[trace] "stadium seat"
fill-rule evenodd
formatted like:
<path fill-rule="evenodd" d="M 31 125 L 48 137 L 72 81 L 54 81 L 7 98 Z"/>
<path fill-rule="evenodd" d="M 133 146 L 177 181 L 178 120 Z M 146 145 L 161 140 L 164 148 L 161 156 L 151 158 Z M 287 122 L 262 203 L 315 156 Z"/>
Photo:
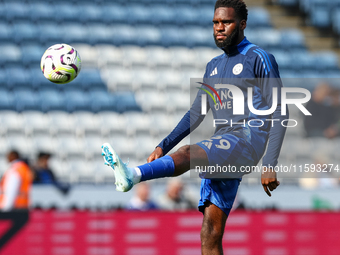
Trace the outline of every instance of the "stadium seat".
<path fill-rule="evenodd" d="M 31 138 L 30 138 L 23 134 L 7 134 L 7 138 L 8 148 L 16 150 L 22 153 L 22 157 L 27 159 L 36 156 L 36 152 L 34 150 Z"/>
<path fill-rule="evenodd" d="M 66 90 L 64 93 L 66 101 L 66 105 L 67 109 L 68 112 L 81 111 L 90 111 L 92 110 L 90 105 L 89 102 L 89 94 L 86 92 L 74 89 L 75 90 Z"/>
<path fill-rule="evenodd" d="M 133 89 L 134 91 L 145 90 L 150 90 L 154 91 L 157 90 L 157 82 L 158 84 L 157 76 L 154 70 L 144 67 L 135 67 L 132 72 L 133 76 Z"/>
<path fill-rule="evenodd" d="M 54 111 L 59 111 L 57 110 L 63 111 L 67 111 L 65 99 L 63 95 L 59 90 L 55 89 L 41 88 L 39 91 L 39 100 L 41 108 L 41 111 L 45 112 Z"/>
<path fill-rule="evenodd" d="M 102 24 L 88 24 L 88 32 L 90 36 L 89 35 L 88 41 L 91 45 L 102 44 L 107 44 L 112 42 L 112 38 L 114 35 L 109 27 L 106 26 Z"/>
<path fill-rule="evenodd" d="M 55 89 L 59 90 L 60 89 L 62 85 L 53 83 L 46 79 L 43 74 L 40 68 L 40 66 L 36 66 L 28 69 L 29 75 L 30 73 L 30 78 L 31 86 L 35 89 L 51 89 L 55 90 Z"/>
<path fill-rule="evenodd" d="M 162 40 L 161 41 L 163 46 L 167 47 L 174 46 L 182 46 L 188 40 L 186 31 L 175 26 L 163 26 L 161 30 L 162 38 Z"/>
<path fill-rule="evenodd" d="M 196 59 L 196 55 L 194 51 L 185 47 L 171 47 L 169 50 L 172 56 L 171 62 L 174 68 L 180 69 L 182 68 L 191 67 L 195 67 L 197 61 Z"/>
<path fill-rule="evenodd" d="M 97 48 L 85 43 L 83 44 L 78 44 L 76 43 L 71 45 L 78 51 L 79 55 L 80 55 L 82 68 L 97 68 L 98 65 L 97 61 L 99 61 L 101 57 L 99 55 L 98 57 L 98 52 Z"/>
<path fill-rule="evenodd" d="M 41 58 L 46 49 L 44 48 L 39 44 L 24 44 L 21 48 L 22 53 L 21 60 L 22 58 L 22 63 L 27 67 L 34 65 L 40 66 L 40 64 Z"/>
<path fill-rule="evenodd" d="M 296 49 L 306 49 L 305 43 L 305 39 L 303 33 L 297 29 L 285 29 L 281 30 L 281 40 L 280 44 L 281 48 L 289 50 Z"/>
<path fill-rule="evenodd" d="M 0 110 L 15 110 L 15 108 L 14 97 L 12 93 L 6 89 L 2 88 L 0 90 Z"/>
<path fill-rule="evenodd" d="M 165 67 L 167 68 L 171 67 L 171 52 L 166 48 L 159 46 L 152 46 L 148 47 L 145 47 L 146 52 L 148 61 L 147 64 L 149 67 L 153 68 L 158 67 L 156 68 L 161 68 Z"/>
<path fill-rule="evenodd" d="M 335 32 L 339 35 L 340 33 L 340 8 L 338 7 L 336 8 L 335 8 L 333 12 L 332 25 Z"/>
<path fill-rule="evenodd" d="M 17 111 L 20 112 L 28 110 L 35 110 L 39 111 L 40 109 L 39 97 L 33 90 L 22 88 L 18 88 L 13 91 L 15 100 L 16 108 Z"/>
<path fill-rule="evenodd" d="M 16 134 L 23 134 L 23 122 L 22 115 L 19 114 L 15 111 L 17 110 L 2 110 L 0 116 L 0 124 L 1 122 L 0 129 L 2 134 L 7 134 L 5 135 L 11 134 L 15 135 Z"/>
<path fill-rule="evenodd" d="M 271 23 L 270 16 L 267 10 L 263 8 L 259 7 L 256 8 L 252 7 L 254 8 L 249 8 L 248 12 L 248 16 L 247 27 L 254 29 L 261 27 L 265 28 L 267 27 L 271 27 Z"/>
<path fill-rule="evenodd" d="M 163 5 L 154 5 L 151 10 L 151 16 L 152 18 L 151 23 L 152 21 L 154 25 L 162 26 L 164 24 L 173 24 L 173 21 L 177 19 L 176 14 L 174 10 L 170 7 L 162 4 Z"/>
<path fill-rule="evenodd" d="M 159 90 L 181 90 L 183 84 L 181 84 L 182 81 L 180 75 L 178 71 L 169 69 L 162 69 L 157 72 L 158 78 L 158 86 Z"/>
<path fill-rule="evenodd" d="M 45 44 L 43 45 L 47 48 L 46 49 L 52 45 L 60 43 L 64 32 L 61 25 L 55 22 L 47 21 L 45 22 L 39 22 L 37 27 L 38 27 L 39 32 L 38 36 L 40 43 Z"/>
<path fill-rule="evenodd" d="M 75 126 L 75 122 L 68 112 L 64 111 L 52 111 L 48 113 L 48 114 L 50 121 L 50 127 L 51 127 L 50 131 L 52 135 L 62 136 L 63 135 L 70 135 L 74 136 L 75 134 L 76 127 Z"/>
<path fill-rule="evenodd" d="M 24 126 L 23 127 L 25 131 L 26 136 L 34 136 L 34 138 L 36 134 L 42 135 L 43 134 L 49 134 L 50 123 L 47 115 L 46 115 L 40 111 L 26 111 L 22 113 Z"/>
<path fill-rule="evenodd" d="M 60 26 L 61 32 L 61 36 L 58 40 L 68 44 L 81 43 L 87 43 L 89 40 L 90 35 L 88 29 L 86 25 L 82 25 L 78 23 L 64 23 L 64 24 Z"/>
<path fill-rule="evenodd" d="M 91 112 L 79 111 L 72 113 L 72 119 L 73 117 L 75 121 L 76 131 L 77 136 L 100 135 L 100 123 L 99 123 L 97 115 L 96 115 Z"/>
<path fill-rule="evenodd" d="M 186 26 L 185 31 L 187 38 L 190 38 L 190 40 L 186 40 L 185 45 L 188 47 L 194 47 L 203 46 L 216 47 L 214 40 L 212 35 L 211 28 L 204 28 L 197 26 L 189 26 L 191 27 Z"/>
<path fill-rule="evenodd" d="M 108 92 L 103 90 L 91 90 L 90 97 L 91 109 L 93 112 L 108 111 L 116 111 L 117 102 L 115 101 L 117 100 L 115 96 Z"/>
<path fill-rule="evenodd" d="M 139 31 L 137 38 L 138 45 L 142 46 L 155 45 L 159 45 L 161 42 L 161 31 L 154 26 L 146 25 L 140 25 L 138 29 L 138 33 Z"/>
<path fill-rule="evenodd" d="M 79 20 L 82 22 L 87 22 L 85 23 L 94 22 L 100 22 L 102 18 L 103 13 L 103 9 L 99 6 L 91 2 L 86 3 L 82 3 L 80 6 L 80 11 L 81 15 L 79 16 Z"/>
<path fill-rule="evenodd" d="M 86 149 L 85 151 L 85 155 L 86 159 L 91 160 L 95 160 L 93 159 L 100 158 L 101 160 L 101 147 L 106 141 L 106 139 L 104 139 L 100 136 L 90 136 L 88 135 L 83 138 L 83 143 Z"/>
<path fill-rule="evenodd" d="M 26 43 L 29 41 L 35 42 L 37 39 L 40 32 L 34 24 L 32 23 L 16 21 L 13 23 L 14 35 L 14 41 L 17 43 Z"/>
<path fill-rule="evenodd" d="M 111 67 L 112 66 L 121 66 L 123 62 L 123 55 L 121 49 L 121 48 L 108 44 L 104 45 L 104 44 L 94 46 L 98 55 L 95 60 L 99 61 L 98 62 L 98 66 L 101 68 L 107 66 Z M 90 59 L 90 54 L 89 57 Z"/>
<path fill-rule="evenodd" d="M 174 10 L 176 19 L 174 19 L 175 23 L 180 26 L 184 25 L 183 24 L 187 25 L 191 25 L 196 24 L 197 20 L 201 19 L 200 18 L 198 14 L 199 14 L 196 8 L 193 8 L 193 6 L 183 5 L 184 6 L 179 5 L 178 4 Z"/>
<path fill-rule="evenodd" d="M 8 88 L 12 90 L 13 89 L 24 88 L 28 88 L 28 89 L 33 87 L 30 78 L 31 78 L 29 70 L 26 69 L 21 66 L 16 67 L 12 66 L 6 68 L 6 73 L 7 79 L 6 83 Z"/>
<path fill-rule="evenodd" d="M 59 136 L 56 142 L 56 152 L 55 152 L 58 157 L 62 159 L 68 159 L 85 158 L 84 151 L 84 147 L 82 147 L 80 143 L 80 139 L 72 136 L 65 137 L 61 137 Z"/>
<path fill-rule="evenodd" d="M 101 17 L 103 22 L 107 24 L 118 23 L 119 23 L 123 24 L 128 16 L 127 9 L 122 5 L 115 3 L 111 3 L 111 2 L 108 4 L 102 5 L 102 15 Z"/>
<path fill-rule="evenodd" d="M 138 36 L 138 30 L 136 30 L 133 26 L 127 25 L 113 25 L 109 26 L 109 28 L 112 32 L 112 34 L 111 43 L 117 46 L 123 45 L 127 45 L 132 44 L 132 45 L 136 44 L 137 34 Z"/>
<path fill-rule="evenodd" d="M 24 2 L 21 1 L 17 2 L 12 1 L 10 2 L 5 2 L 5 15 L 7 20 L 10 21 L 26 20 L 29 19 L 29 11 L 28 4 Z"/>
<path fill-rule="evenodd" d="M 117 104 L 116 108 L 118 112 L 122 113 L 128 111 L 141 111 L 141 109 L 139 105 L 136 102 L 135 98 L 134 93 L 130 92 L 126 92 L 120 91 L 122 92 L 116 92 L 115 95 Z"/>
<path fill-rule="evenodd" d="M 37 2 L 30 2 L 29 5 L 29 15 L 32 21 L 35 22 L 43 23 L 43 22 L 47 21 L 51 22 L 51 16 L 52 18 L 55 14 L 55 12 L 52 4 L 51 4 L 47 2 L 39 1 Z"/>
<path fill-rule="evenodd" d="M 18 65 L 21 59 L 22 53 L 20 48 L 14 44 L 1 44 L 0 47 L 1 56 L 0 61 L 0 65 L 4 67 L 5 66 L 7 67 L 11 65 L 16 66 Z"/>
<path fill-rule="evenodd" d="M 199 25 L 203 27 L 207 27 L 211 28 L 213 23 L 212 22 L 214 14 L 214 5 L 210 5 L 199 5 L 197 8 L 198 18 L 195 23 L 196 26 L 197 22 Z"/>
<path fill-rule="evenodd" d="M 126 64 L 128 63 L 133 66 L 144 66 L 147 61 L 148 61 L 146 53 L 144 49 L 145 48 L 143 48 L 136 46 L 125 46 L 120 48 L 123 54 L 123 58 Z"/>
<path fill-rule="evenodd" d="M 331 24 L 331 17 L 330 13 L 332 6 L 329 2 L 329 1 L 320 0 L 316 1 L 315 0 L 311 2 L 310 17 L 312 25 L 317 27 L 324 28 L 329 27 Z"/>
<path fill-rule="evenodd" d="M 129 18 L 126 21 L 132 25 L 139 24 L 147 24 L 153 19 L 151 11 L 152 8 L 149 8 L 148 6 L 141 4 L 132 4 L 127 7 L 127 13 L 129 14 Z"/>
<path fill-rule="evenodd" d="M 107 87 L 105 83 L 103 81 L 101 77 L 101 75 L 98 69 L 90 68 L 83 68 L 77 77 L 71 84 L 67 86 L 63 86 L 65 89 L 70 88 L 68 89 L 78 88 L 83 91 L 88 90 L 88 91 L 95 90 L 100 90 L 107 91 Z"/>
<path fill-rule="evenodd" d="M 52 136 L 49 134 L 44 134 L 46 133 L 40 134 L 38 133 L 34 135 L 34 139 L 32 139 L 32 145 L 34 149 L 34 151 L 38 152 L 42 151 L 50 153 L 53 155 L 55 153 L 56 149 L 56 138 Z M 50 158 L 50 164 L 51 162 L 53 157 Z M 53 168 L 52 168 L 53 170 L 55 169 Z"/>
<path fill-rule="evenodd" d="M 109 137 L 114 134 L 123 136 L 126 135 L 126 120 L 125 115 L 117 113 L 118 112 L 108 111 L 102 111 L 97 113 L 99 120 L 98 120 L 100 124 L 101 133 L 103 137 Z"/>
<path fill-rule="evenodd" d="M 136 99 L 138 103 L 142 106 L 143 112 L 152 113 L 161 112 L 165 112 L 166 110 L 166 102 L 164 94 L 156 91 L 154 90 L 152 91 L 141 91 L 137 93 L 136 94 Z"/>
<path fill-rule="evenodd" d="M 107 85 L 110 91 L 131 91 L 133 87 L 133 80 L 132 73 L 129 69 L 120 67 L 116 67 L 118 68 L 107 68 L 102 70 L 102 76 L 104 81 Z M 111 78 L 114 77 L 114 79 Z"/>
<path fill-rule="evenodd" d="M 58 15 L 54 15 L 54 19 L 55 18 L 57 22 L 79 22 L 79 19 L 82 14 L 80 8 L 77 8 L 77 6 L 68 2 L 69 3 L 65 3 L 61 2 L 62 3 L 54 3 L 53 9 L 54 7 L 54 13 L 58 13 Z M 72 32 L 70 31 L 66 31 L 64 32 L 69 34 Z"/>
<path fill-rule="evenodd" d="M 7 42 L 12 41 L 13 36 L 13 32 L 10 25 L 8 23 L 2 22 L 0 24 L 0 38 L 1 42 Z"/>
<path fill-rule="evenodd" d="M 326 71 L 339 71 L 338 59 L 336 55 L 333 52 L 329 51 L 320 51 L 322 52 L 317 52 L 313 54 L 316 60 L 316 63 L 318 64 L 315 65 L 316 69 Z"/>

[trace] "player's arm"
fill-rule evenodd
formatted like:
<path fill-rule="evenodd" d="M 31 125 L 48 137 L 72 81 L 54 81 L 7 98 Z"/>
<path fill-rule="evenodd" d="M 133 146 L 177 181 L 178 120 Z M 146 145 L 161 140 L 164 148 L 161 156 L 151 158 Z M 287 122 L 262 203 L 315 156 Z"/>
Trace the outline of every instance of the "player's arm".
<path fill-rule="evenodd" d="M 190 109 L 184 116 L 170 134 L 165 138 L 162 141 L 150 155 L 147 160 L 148 163 L 152 161 L 165 155 L 184 138 L 191 132 L 198 127 L 203 120 L 205 116 L 201 114 L 201 96 L 204 92 L 200 89 Z M 208 105 L 207 111 L 210 109 Z"/>
<path fill-rule="evenodd" d="M 263 158 L 263 171 L 261 177 L 261 182 L 265 192 L 271 197 L 271 192 L 278 187 L 280 183 L 277 179 L 277 174 L 274 169 L 278 162 L 278 159 L 282 145 L 286 130 L 281 124 L 282 121 L 289 118 L 288 107 L 286 110 L 286 115 L 281 115 L 281 94 L 282 82 L 279 75 L 278 66 L 274 57 L 270 54 L 259 50 L 255 70 L 259 79 L 259 85 L 261 89 L 263 97 L 270 108 L 273 101 L 273 88 L 277 88 L 277 105 L 276 109 L 272 115 L 271 118 L 275 120 L 273 125 L 270 129 L 269 134 L 269 138 L 266 155 Z"/>

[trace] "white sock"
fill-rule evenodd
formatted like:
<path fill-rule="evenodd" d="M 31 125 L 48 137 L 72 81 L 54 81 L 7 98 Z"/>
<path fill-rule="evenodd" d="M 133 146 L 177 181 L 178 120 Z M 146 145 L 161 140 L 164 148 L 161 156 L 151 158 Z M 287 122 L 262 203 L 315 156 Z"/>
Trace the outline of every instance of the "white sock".
<path fill-rule="evenodd" d="M 134 184 L 134 185 L 140 182 L 141 178 L 141 170 L 137 167 L 133 168 L 130 168 L 133 174 L 133 180 L 132 180 Z"/>

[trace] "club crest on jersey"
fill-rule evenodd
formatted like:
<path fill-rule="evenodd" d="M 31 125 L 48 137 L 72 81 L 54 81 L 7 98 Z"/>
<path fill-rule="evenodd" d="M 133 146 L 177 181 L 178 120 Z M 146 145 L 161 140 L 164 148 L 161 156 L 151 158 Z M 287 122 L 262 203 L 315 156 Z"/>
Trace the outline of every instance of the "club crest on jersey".
<path fill-rule="evenodd" d="M 239 64 L 236 64 L 233 69 L 233 74 L 235 75 L 239 75 L 243 70 L 243 66 L 240 62 Z"/>

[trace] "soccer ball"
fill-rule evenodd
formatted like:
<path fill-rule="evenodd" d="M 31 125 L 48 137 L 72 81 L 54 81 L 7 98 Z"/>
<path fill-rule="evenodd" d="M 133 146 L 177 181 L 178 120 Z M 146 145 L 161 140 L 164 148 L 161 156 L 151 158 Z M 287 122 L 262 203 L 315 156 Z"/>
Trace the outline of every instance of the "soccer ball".
<path fill-rule="evenodd" d="M 81 69 L 81 60 L 78 52 L 72 46 L 65 44 L 57 44 L 48 48 L 43 55 L 41 59 L 41 69 L 45 77 L 52 82 L 60 84 L 68 83 L 75 79 L 79 73 Z"/>

